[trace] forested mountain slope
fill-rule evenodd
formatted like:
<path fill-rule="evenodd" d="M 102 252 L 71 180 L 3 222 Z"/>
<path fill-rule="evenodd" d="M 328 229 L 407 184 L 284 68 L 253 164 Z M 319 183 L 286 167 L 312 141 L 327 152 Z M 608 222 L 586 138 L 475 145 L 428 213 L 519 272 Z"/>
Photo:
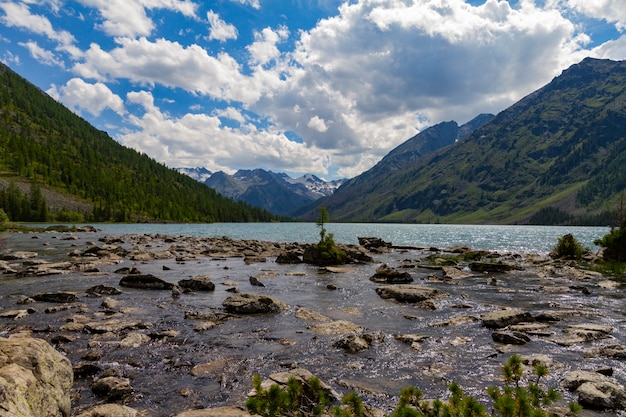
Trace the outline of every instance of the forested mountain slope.
<path fill-rule="evenodd" d="M 62 220 L 69 215 L 73 220 L 100 221 L 162 221 L 193 222 L 268 221 L 274 218 L 270 213 L 242 202 L 235 202 L 187 176 L 168 168 L 145 155 L 123 146 L 76 115 L 4 65 L 0 65 L 0 205 L 12 220 Z M 40 211 L 42 195 L 56 195 L 55 204 Z M 36 184 L 30 193 L 24 190 L 23 184 Z M 89 207 L 88 211 L 77 213 L 75 207 Z"/>
<path fill-rule="evenodd" d="M 459 141 L 396 168 L 388 162 L 396 151 L 393 151 L 371 170 L 351 180 L 319 204 L 326 207 L 334 221 L 372 221 L 478 223 L 609 224 L 626 187 L 626 61 L 586 59 L 566 70 L 546 86 L 529 95 Z"/>

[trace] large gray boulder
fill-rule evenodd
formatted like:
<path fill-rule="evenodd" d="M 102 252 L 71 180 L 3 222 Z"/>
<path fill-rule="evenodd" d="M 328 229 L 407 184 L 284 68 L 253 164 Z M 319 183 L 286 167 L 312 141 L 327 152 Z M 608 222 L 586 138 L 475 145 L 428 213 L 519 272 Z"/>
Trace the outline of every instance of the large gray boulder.
<path fill-rule="evenodd" d="M 533 321 L 532 315 L 528 312 L 516 309 L 507 308 L 507 309 L 493 311 L 485 314 L 481 315 L 482 322 L 485 327 L 497 329 L 524 322 L 529 322 Z"/>
<path fill-rule="evenodd" d="M 70 361 L 44 340 L 27 337 L 0 338 L 0 417 L 14 416 L 29 417 L 55 417 L 59 416 L 68 417 L 70 413 L 70 390 L 73 383 L 73 370 Z"/>
<path fill-rule="evenodd" d="M 626 389 L 615 380 L 597 372 L 579 370 L 568 373 L 563 380 L 562 385 L 569 390 L 577 393 L 579 397 L 578 402 L 585 407 L 596 409 L 613 409 L 622 410 L 626 409 Z"/>

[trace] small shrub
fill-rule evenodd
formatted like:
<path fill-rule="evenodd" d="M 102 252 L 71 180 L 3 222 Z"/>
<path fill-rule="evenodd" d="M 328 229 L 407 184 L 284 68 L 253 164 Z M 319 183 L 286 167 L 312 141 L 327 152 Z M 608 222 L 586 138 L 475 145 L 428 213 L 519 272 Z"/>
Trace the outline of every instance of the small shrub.
<path fill-rule="evenodd" d="M 567 234 L 557 239 L 558 241 L 557 245 L 553 249 L 554 256 L 558 258 L 573 259 L 581 259 L 585 251 L 585 250 L 581 243 L 571 234 Z"/>
<path fill-rule="evenodd" d="M 621 262 L 626 262 L 626 222 L 624 222 L 620 228 L 611 230 L 608 234 L 601 238 L 594 241 L 595 244 L 604 248 L 603 256 L 605 260 Z"/>

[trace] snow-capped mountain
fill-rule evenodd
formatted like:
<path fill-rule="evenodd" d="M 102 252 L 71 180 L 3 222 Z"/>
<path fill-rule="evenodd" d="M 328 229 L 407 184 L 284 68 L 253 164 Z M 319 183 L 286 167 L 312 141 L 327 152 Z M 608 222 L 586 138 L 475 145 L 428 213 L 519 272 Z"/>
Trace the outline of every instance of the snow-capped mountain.
<path fill-rule="evenodd" d="M 229 198 L 244 201 L 252 205 L 260 207 L 279 215 L 288 215 L 298 209 L 311 204 L 320 198 L 331 195 L 345 180 L 325 181 L 314 175 L 307 174 L 297 178 L 293 178 L 284 173 L 276 173 L 262 169 L 246 170 L 241 170 L 232 175 L 227 174 L 221 171 L 213 173 L 204 168 L 179 168 L 178 171 L 204 183 Z"/>

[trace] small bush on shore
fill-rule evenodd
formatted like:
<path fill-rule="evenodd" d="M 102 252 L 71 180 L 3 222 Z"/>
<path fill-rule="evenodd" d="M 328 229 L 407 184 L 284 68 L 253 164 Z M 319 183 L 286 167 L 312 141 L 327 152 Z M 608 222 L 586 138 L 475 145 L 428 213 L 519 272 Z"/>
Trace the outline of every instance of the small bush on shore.
<path fill-rule="evenodd" d="M 571 234 L 566 234 L 558 239 L 558 243 L 553 249 L 554 257 L 559 258 L 572 259 L 576 260 L 581 259 L 585 251 L 585 249 L 581 243 Z"/>
<path fill-rule="evenodd" d="M 606 235 L 600 239 L 595 240 L 594 243 L 604 248 L 603 256 L 605 260 L 621 262 L 626 262 L 626 221 L 617 229 L 613 229 Z"/>

